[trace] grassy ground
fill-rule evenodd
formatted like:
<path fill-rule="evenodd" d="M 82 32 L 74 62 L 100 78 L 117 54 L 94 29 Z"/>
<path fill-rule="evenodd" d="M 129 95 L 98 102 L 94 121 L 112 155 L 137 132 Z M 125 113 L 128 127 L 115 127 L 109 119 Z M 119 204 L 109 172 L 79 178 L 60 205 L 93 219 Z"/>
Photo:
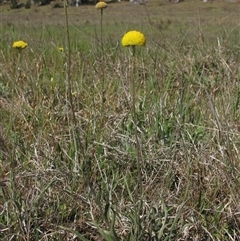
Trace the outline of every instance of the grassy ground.
<path fill-rule="evenodd" d="M 104 10 L 102 38 L 100 28 L 100 13 L 92 6 L 68 7 L 70 46 L 67 37 L 64 9 L 52 9 L 48 6 L 27 9 L 9 10 L 7 6 L 1 6 L 0 93 L 0 215 L 0 240 L 10 240 L 174 240 L 198 241 L 203 240 L 239 240 L 240 233 L 239 192 L 240 177 L 239 134 L 240 99 L 239 68 L 240 51 L 239 46 L 240 33 L 239 28 L 239 4 L 220 1 L 209 3 L 189 1 L 178 4 L 168 4 L 164 1 L 151 1 L 145 5 L 132 5 L 126 2 L 111 4 Z M 121 47 L 121 39 L 125 32 L 133 29 L 141 30 L 147 38 L 147 46 L 137 48 L 133 59 L 131 48 Z M 27 41 L 28 47 L 20 51 L 11 47 L 13 42 L 20 39 Z M 133 80 L 135 84 L 135 104 L 133 100 Z M 58 47 L 64 47 L 64 52 L 59 51 Z"/>

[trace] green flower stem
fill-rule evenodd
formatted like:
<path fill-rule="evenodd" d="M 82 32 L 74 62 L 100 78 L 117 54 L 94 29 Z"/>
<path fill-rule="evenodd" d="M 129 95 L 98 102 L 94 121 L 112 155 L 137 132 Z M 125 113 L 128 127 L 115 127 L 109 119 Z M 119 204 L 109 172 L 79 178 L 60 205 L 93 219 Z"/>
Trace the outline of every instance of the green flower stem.
<path fill-rule="evenodd" d="M 80 129 L 79 129 L 75 113 L 75 108 L 72 95 L 72 91 L 71 70 L 71 46 L 70 42 L 69 25 L 68 21 L 67 4 L 67 0 L 65 0 L 64 4 L 64 8 L 66 25 L 67 48 L 67 57 L 66 64 L 67 62 L 66 73 L 67 93 L 67 98 L 69 101 L 70 109 L 71 113 L 70 122 L 73 141 L 74 141 L 75 155 L 74 171 L 78 171 L 80 167 L 80 158 L 79 154 L 81 149 L 81 151 L 84 157 L 85 155 L 85 150 L 80 138 Z"/>
<path fill-rule="evenodd" d="M 22 60 L 22 50 L 20 49 L 18 49 L 17 65 L 16 72 L 17 70 L 17 80 L 19 77 L 19 73 L 21 69 L 20 64 Z"/>
<path fill-rule="evenodd" d="M 137 221 L 138 227 L 138 236 L 141 229 L 141 225 L 140 218 L 142 207 L 142 198 L 143 194 L 142 181 L 142 173 L 141 169 L 143 160 L 142 156 L 142 152 L 141 148 L 140 141 L 137 128 L 137 123 L 136 106 L 136 99 L 135 80 L 135 47 L 133 44 L 132 49 L 133 53 L 132 58 L 132 68 L 131 85 L 132 105 L 132 116 L 134 125 L 135 135 L 136 148 L 137 158 L 137 162 L 138 182 L 138 188 L 139 198 L 138 217 L 138 223 Z"/>
<path fill-rule="evenodd" d="M 12 91 L 15 92 L 17 84 L 21 76 L 22 68 L 21 70 L 22 54 L 22 49 L 18 49 L 20 48 L 16 49 L 17 50 L 17 54 L 15 62 L 16 66 L 15 71 L 15 78 L 14 78 Z"/>
<path fill-rule="evenodd" d="M 101 12 L 100 29 L 100 36 L 102 57 L 101 65 L 102 73 L 102 78 L 101 82 L 102 86 L 101 85 L 102 90 L 101 88 L 102 96 L 102 108 L 101 112 L 103 116 L 104 115 L 104 111 L 105 95 L 105 63 L 104 65 L 105 59 L 104 53 L 103 38 L 103 8 L 101 8 Z"/>

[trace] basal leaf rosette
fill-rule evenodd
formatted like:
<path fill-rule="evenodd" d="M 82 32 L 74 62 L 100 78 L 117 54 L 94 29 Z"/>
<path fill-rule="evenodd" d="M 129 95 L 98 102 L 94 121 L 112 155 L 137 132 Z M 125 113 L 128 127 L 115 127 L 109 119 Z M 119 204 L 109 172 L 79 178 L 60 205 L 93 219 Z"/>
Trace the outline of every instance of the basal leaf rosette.
<path fill-rule="evenodd" d="M 143 33 L 139 32 L 140 31 L 132 30 L 134 31 L 130 31 L 125 34 L 122 39 L 122 44 L 124 47 L 133 46 L 144 46 L 146 43 L 146 39 Z"/>
<path fill-rule="evenodd" d="M 97 9 L 102 9 L 107 8 L 107 3 L 103 1 L 101 1 L 99 2 L 95 5 L 96 10 Z"/>
<path fill-rule="evenodd" d="M 27 43 L 21 40 L 19 41 L 15 41 L 12 46 L 13 48 L 18 49 L 24 49 L 29 45 Z"/>

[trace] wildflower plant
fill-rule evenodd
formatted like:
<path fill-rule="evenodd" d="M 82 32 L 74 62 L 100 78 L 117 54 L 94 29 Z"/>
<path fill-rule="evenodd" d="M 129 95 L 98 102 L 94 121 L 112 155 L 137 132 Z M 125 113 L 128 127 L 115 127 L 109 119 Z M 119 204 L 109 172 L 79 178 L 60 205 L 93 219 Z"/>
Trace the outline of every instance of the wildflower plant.
<path fill-rule="evenodd" d="M 95 6 L 95 7 L 97 10 L 101 10 L 100 28 L 100 38 L 101 44 L 102 60 L 101 64 L 102 70 L 102 113 L 103 113 L 105 98 L 105 76 L 104 67 L 105 69 L 104 62 L 105 58 L 104 57 L 103 38 L 103 11 L 106 7 L 107 9 L 107 3 L 103 1 L 99 1 Z"/>
<path fill-rule="evenodd" d="M 122 45 L 125 47 L 132 47 L 132 68 L 131 81 L 130 79 L 131 85 L 132 109 L 131 110 L 133 121 L 135 133 L 136 150 L 137 156 L 137 160 L 138 182 L 139 204 L 138 210 L 137 225 L 138 223 L 137 231 L 139 237 L 140 235 L 141 226 L 140 217 L 140 213 L 142 209 L 142 198 L 143 194 L 142 181 L 142 173 L 141 169 L 143 161 L 140 140 L 138 133 L 137 127 L 137 123 L 136 106 L 135 108 L 136 102 L 135 81 L 135 52 L 136 46 L 145 46 L 146 42 L 146 40 L 145 36 L 141 32 L 133 30 L 128 32 L 123 36 L 122 41 Z"/>
<path fill-rule="evenodd" d="M 28 43 L 22 40 L 17 41 L 13 42 L 12 47 L 12 48 L 17 49 L 18 53 L 17 52 L 16 65 L 17 68 L 16 71 L 17 78 L 16 76 L 17 82 L 21 77 L 23 75 L 24 75 L 22 72 L 22 67 L 21 69 L 20 64 L 22 61 L 22 53 L 21 53 L 23 49 L 25 49 L 28 45 Z"/>

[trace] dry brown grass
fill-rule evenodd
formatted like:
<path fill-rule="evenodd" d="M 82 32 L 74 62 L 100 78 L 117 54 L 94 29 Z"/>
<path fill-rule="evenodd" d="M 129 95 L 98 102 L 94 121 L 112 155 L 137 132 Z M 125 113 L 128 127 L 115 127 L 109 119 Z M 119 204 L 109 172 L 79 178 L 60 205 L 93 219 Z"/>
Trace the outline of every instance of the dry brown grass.
<path fill-rule="evenodd" d="M 206 3 L 191 1 L 177 4 L 168 4 L 151 0 L 146 6 L 132 5 L 126 2 L 110 4 L 104 13 L 103 39 L 105 54 L 105 114 L 102 113 L 101 67 L 102 53 L 99 43 L 99 13 L 91 6 L 69 7 L 71 54 L 70 76 L 76 123 L 72 122 L 72 112 L 66 80 L 67 51 L 59 52 L 58 46 L 63 45 L 67 49 L 64 14 L 62 9 L 51 9 L 47 6 L 8 11 L 3 8 L 1 13 L 2 47 L 0 51 L 0 167 L 1 171 L 0 180 L 0 239 L 5 240 L 117 240 L 142 241 L 153 240 L 192 241 L 239 240 L 240 230 L 239 201 L 240 167 L 239 144 L 239 57 L 238 4 L 229 4 L 225 2 Z M 131 97 L 130 92 L 131 67 L 129 51 L 118 45 L 124 32 L 135 27 L 140 29 L 147 35 L 147 46 L 136 53 L 136 118 L 143 158 L 141 165 L 143 192 L 143 198 L 139 201 L 137 167 L 133 120 L 130 114 Z M 22 37 L 30 44 L 20 55 L 11 46 L 11 42 Z M 142 200 L 142 210 L 138 209 Z"/>

